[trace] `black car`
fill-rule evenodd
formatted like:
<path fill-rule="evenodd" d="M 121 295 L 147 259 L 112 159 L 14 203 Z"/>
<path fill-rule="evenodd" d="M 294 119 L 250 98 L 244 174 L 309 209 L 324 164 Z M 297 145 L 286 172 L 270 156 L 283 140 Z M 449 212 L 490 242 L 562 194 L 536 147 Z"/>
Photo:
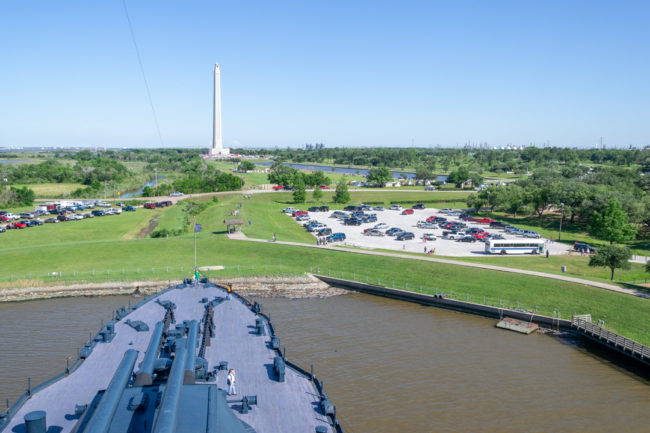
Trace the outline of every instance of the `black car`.
<path fill-rule="evenodd" d="M 332 234 L 332 232 L 331 228 L 322 228 L 317 232 L 317 236 L 321 237 L 322 236 L 328 236 Z"/>
<path fill-rule="evenodd" d="M 324 206 L 320 206 L 320 211 L 323 212 L 329 212 L 329 206 L 323 205 Z"/>
<path fill-rule="evenodd" d="M 319 212 L 321 211 L 320 207 L 316 206 L 313 206 L 308 208 L 308 212 Z"/>
<path fill-rule="evenodd" d="M 361 220 L 365 223 L 368 223 L 377 222 L 377 217 L 374 215 L 367 215 Z"/>
<path fill-rule="evenodd" d="M 92 213 L 92 215 L 99 217 L 100 216 L 105 216 L 106 214 L 104 210 L 93 210 Z"/>
<path fill-rule="evenodd" d="M 502 228 L 506 226 L 507 224 L 498 221 L 494 221 L 489 224 L 489 227 L 494 228 Z"/>
<path fill-rule="evenodd" d="M 37 226 L 41 226 L 43 225 L 43 221 L 40 220 L 40 219 L 36 219 L 32 221 L 33 225 Z"/>
<path fill-rule="evenodd" d="M 59 221 L 55 218 L 49 218 L 44 221 L 46 223 L 58 223 Z"/>
<path fill-rule="evenodd" d="M 457 240 L 457 242 L 476 242 L 477 239 L 473 236 L 465 236 Z"/>
<path fill-rule="evenodd" d="M 136 208 L 133 206 L 127 206 L 122 209 L 125 211 L 136 211 Z"/>
<path fill-rule="evenodd" d="M 58 215 L 57 218 L 57 220 L 63 222 L 68 221 L 71 219 L 66 215 Z"/>
<path fill-rule="evenodd" d="M 344 211 L 352 212 L 357 211 L 361 211 L 361 209 L 359 206 L 349 205 L 344 208 Z"/>
<path fill-rule="evenodd" d="M 419 204 L 415 204 L 412 208 L 413 209 L 425 209 L 425 205 L 421 203 L 417 203 Z"/>
<path fill-rule="evenodd" d="M 345 220 L 344 220 L 343 224 L 348 225 L 355 225 L 357 226 L 362 224 L 362 220 L 355 218 L 349 218 Z"/>
<path fill-rule="evenodd" d="M 585 253 L 594 253 L 596 250 L 596 248 L 586 243 L 585 243 L 578 242 L 574 244 L 574 250 L 577 251 Z"/>
<path fill-rule="evenodd" d="M 396 240 L 398 241 L 402 241 L 411 240 L 415 238 L 415 237 L 414 233 L 410 232 L 404 232 L 397 235 Z"/>

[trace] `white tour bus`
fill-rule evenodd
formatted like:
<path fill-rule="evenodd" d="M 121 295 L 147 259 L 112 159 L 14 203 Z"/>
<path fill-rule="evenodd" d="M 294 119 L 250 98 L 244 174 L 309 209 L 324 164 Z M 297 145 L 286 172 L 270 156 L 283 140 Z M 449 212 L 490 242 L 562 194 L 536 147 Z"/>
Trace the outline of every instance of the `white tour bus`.
<path fill-rule="evenodd" d="M 545 251 L 545 243 L 544 239 L 510 239 L 494 240 L 492 239 L 485 243 L 485 252 L 492 254 L 543 254 Z"/>

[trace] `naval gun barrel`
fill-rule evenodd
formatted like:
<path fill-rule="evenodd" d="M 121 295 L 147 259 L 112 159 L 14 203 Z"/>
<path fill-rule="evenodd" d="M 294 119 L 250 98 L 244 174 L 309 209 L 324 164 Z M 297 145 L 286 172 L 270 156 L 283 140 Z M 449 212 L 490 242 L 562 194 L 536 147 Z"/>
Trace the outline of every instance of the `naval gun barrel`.
<path fill-rule="evenodd" d="M 140 366 L 140 370 L 137 374 L 134 382 L 134 386 L 144 386 L 151 385 L 154 366 L 155 361 L 157 357 L 163 332 L 163 327 L 164 325 L 161 321 L 156 323 L 155 327 L 143 360 Z"/>
<path fill-rule="evenodd" d="M 198 326 L 198 322 L 194 320 L 189 323 L 189 331 L 187 339 L 187 351 L 185 367 L 184 378 L 184 384 L 193 384 L 195 381 L 195 372 L 196 350 L 197 344 Z"/>
<path fill-rule="evenodd" d="M 131 376 L 136 361 L 138 356 L 138 350 L 130 349 L 125 352 L 123 359 L 116 370 L 111 381 L 94 413 L 90 419 L 84 433 L 104 433 L 108 432 L 119 402 Z"/>
<path fill-rule="evenodd" d="M 187 350 L 185 346 L 179 340 L 177 343 L 175 356 L 162 399 L 158 416 L 152 433 L 173 433 L 176 431 L 177 411 L 184 378 L 184 369 L 186 360 Z"/>

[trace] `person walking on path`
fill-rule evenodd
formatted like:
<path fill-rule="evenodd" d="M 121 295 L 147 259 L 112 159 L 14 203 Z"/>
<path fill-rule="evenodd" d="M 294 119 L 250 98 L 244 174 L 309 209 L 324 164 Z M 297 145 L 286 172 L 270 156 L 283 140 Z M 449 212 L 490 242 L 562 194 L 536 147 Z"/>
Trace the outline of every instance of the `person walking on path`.
<path fill-rule="evenodd" d="M 273 242 L 276 242 L 276 233 L 274 233 L 272 239 Z"/>
<path fill-rule="evenodd" d="M 227 379 L 228 391 L 228 396 L 238 395 L 237 394 L 235 385 L 236 379 L 235 375 L 235 371 L 234 369 L 230 369 L 228 373 Z"/>

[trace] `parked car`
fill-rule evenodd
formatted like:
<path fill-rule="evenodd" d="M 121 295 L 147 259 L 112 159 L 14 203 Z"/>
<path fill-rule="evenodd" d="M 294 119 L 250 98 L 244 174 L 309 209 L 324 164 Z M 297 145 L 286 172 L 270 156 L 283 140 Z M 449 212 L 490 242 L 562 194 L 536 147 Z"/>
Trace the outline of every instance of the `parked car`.
<path fill-rule="evenodd" d="M 6 232 L 6 228 L 2 226 L 0 226 L 0 233 L 2 233 Z"/>
<path fill-rule="evenodd" d="M 482 224 L 492 224 L 490 223 L 495 222 L 494 220 L 486 217 L 479 219 L 475 219 L 475 222 Z"/>
<path fill-rule="evenodd" d="M 382 237 L 385 236 L 384 233 L 377 229 L 370 229 L 368 232 L 364 233 L 365 235 L 370 236 Z"/>
<path fill-rule="evenodd" d="M 492 228 L 502 228 L 506 227 L 506 224 L 502 222 L 496 221 L 494 221 L 489 224 L 489 226 Z"/>
<path fill-rule="evenodd" d="M 402 207 L 399 205 L 392 205 L 387 209 L 392 210 L 398 210 L 396 211 L 402 210 Z"/>
<path fill-rule="evenodd" d="M 334 211 L 330 216 L 330 218 L 335 218 L 339 219 L 343 218 L 348 217 L 348 214 L 344 212 L 340 211 Z"/>
<path fill-rule="evenodd" d="M 132 212 L 137 210 L 136 209 L 134 206 L 129 206 L 131 205 L 124 207 L 123 210 L 128 212 Z"/>
<path fill-rule="evenodd" d="M 417 210 L 425 209 L 425 205 L 421 203 L 420 203 L 413 205 L 413 209 L 419 209 Z"/>
<path fill-rule="evenodd" d="M 301 215 L 307 215 L 307 212 L 302 210 L 296 210 L 291 213 L 292 217 L 297 217 Z"/>
<path fill-rule="evenodd" d="M 456 211 L 451 211 L 446 213 L 448 214 L 446 215 L 451 216 L 459 216 L 460 214 L 460 212 Z"/>
<path fill-rule="evenodd" d="M 579 242 L 575 242 L 573 250 L 578 251 L 586 253 L 593 253 L 598 249 L 586 243 Z"/>
<path fill-rule="evenodd" d="M 396 227 L 390 228 L 392 229 L 387 230 L 385 234 L 391 236 L 395 236 L 401 233 L 405 231 L 401 229 Z"/>
<path fill-rule="evenodd" d="M 386 209 L 382 206 L 377 206 L 373 208 L 373 210 L 378 211 L 383 211 Z"/>
<path fill-rule="evenodd" d="M 44 221 L 46 223 L 58 223 L 59 221 L 55 218 L 49 218 Z"/>
<path fill-rule="evenodd" d="M 326 185 L 323 185 L 319 186 L 319 188 L 325 190 L 329 190 L 330 188 L 330 187 Z"/>
<path fill-rule="evenodd" d="M 328 236 L 332 234 L 332 232 L 331 228 L 322 228 L 317 232 L 317 236 L 320 237 L 324 236 Z"/>
<path fill-rule="evenodd" d="M 99 217 L 100 216 L 105 216 L 106 214 L 104 210 L 93 210 L 92 213 L 92 215 Z"/>
<path fill-rule="evenodd" d="M 144 206 L 145 209 L 154 209 L 156 208 L 156 204 L 155 203 L 147 202 Z"/>
<path fill-rule="evenodd" d="M 503 228 L 506 233 L 512 233 L 512 231 L 517 230 L 518 230 L 517 228 L 513 226 L 508 225 Z"/>
<path fill-rule="evenodd" d="M 396 240 L 398 241 L 402 241 L 411 240 L 415 238 L 415 237 L 414 233 L 410 232 L 403 232 L 396 236 Z"/>
<path fill-rule="evenodd" d="M 37 226 L 41 226 L 43 225 L 43 221 L 39 219 L 35 219 L 31 222 L 33 222 L 33 225 Z"/>
<path fill-rule="evenodd" d="M 482 240 L 488 236 L 490 234 L 486 232 L 477 232 L 473 235 L 476 240 Z"/>
<path fill-rule="evenodd" d="M 176 197 L 183 196 L 184 194 L 184 193 L 177 191 L 175 191 L 170 194 L 171 197 Z"/>
<path fill-rule="evenodd" d="M 357 211 L 361 211 L 361 207 L 352 205 L 349 205 L 344 208 L 344 211 L 351 212 Z"/>
<path fill-rule="evenodd" d="M 339 233 L 334 233 L 331 235 L 326 237 L 326 240 L 329 242 L 343 241 L 346 239 L 346 235 L 343 233 L 337 232 Z"/>
<path fill-rule="evenodd" d="M 414 214 L 414 210 L 412 209 L 406 209 L 401 212 L 402 215 L 407 215 Z"/>
<path fill-rule="evenodd" d="M 311 206 L 313 207 L 309 207 L 308 210 L 310 212 L 320 212 L 320 207 L 316 206 Z"/>
<path fill-rule="evenodd" d="M 455 240 L 458 242 L 476 242 L 477 239 L 473 236 L 469 235 L 471 236 L 464 236 Z"/>
<path fill-rule="evenodd" d="M 57 218 L 57 220 L 62 221 L 60 222 L 70 221 L 70 217 L 69 217 L 66 215 L 58 215 Z"/>
<path fill-rule="evenodd" d="M 111 204 L 106 202 L 98 202 L 97 201 L 96 206 L 101 207 L 111 207 Z"/>
<path fill-rule="evenodd" d="M 384 223 L 380 223 L 376 225 L 375 224 L 374 229 L 385 229 L 389 227 L 388 224 Z"/>
<path fill-rule="evenodd" d="M 435 235 L 431 233 L 424 233 L 422 237 L 423 240 L 430 241 L 434 241 L 437 239 Z"/>
<path fill-rule="evenodd" d="M 447 213 L 452 211 L 452 209 L 450 208 L 444 208 L 439 211 L 442 213 Z"/>
<path fill-rule="evenodd" d="M 364 211 L 371 211 L 372 209 L 372 207 L 368 205 L 361 205 L 361 210 Z"/>
<path fill-rule="evenodd" d="M 68 216 L 69 220 L 80 220 L 84 219 L 82 215 L 73 214 Z"/>
<path fill-rule="evenodd" d="M 283 213 L 292 213 L 297 210 L 296 208 L 292 207 L 287 207 L 282 210 Z"/>
<path fill-rule="evenodd" d="M 466 233 L 462 232 L 456 232 L 450 231 L 452 232 L 443 232 L 443 239 L 454 240 L 458 240 L 467 236 Z M 472 237 L 473 239 L 473 236 L 469 236 Z"/>
<path fill-rule="evenodd" d="M 86 213 L 82 214 L 83 219 L 94 218 L 94 215 L 91 213 Z"/>
<path fill-rule="evenodd" d="M 345 219 L 343 222 L 344 225 L 357 225 L 357 226 L 362 224 L 362 220 L 355 218 L 347 218 L 349 219 Z"/>
<path fill-rule="evenodd" d="M 34 213 L 28 212 L 23 212 L 25 213 L 21 213 L 20 216 L 21 218 L 32 219 L 35 217 Z"/>
<path fill-rule="evenodd" d="M 325 205 L 321 206 L 320 207 L 320 211 L 323 212 L 329 212 L 330 209 L 329 206 Z"/>
<path fill-rule="evenodd" d="M 370 223 L 377 222 L 377 218 L 376 215 L 367 215 L 362 218 L 363 223 Z"/>
<path fill-rule="evenodd" d="M 425 191 L 435 191 L 435 187 L 433 186 L 426 186 L 425 189 Z"/>
<path fill-rule="evenodd" d="M 523 236 L 527 238 L 541 238 L 541 235 L 538 233 L 534 231 L 530 230 L 525 230 Z"/>
<path fill-rule="evenodd" d="M 306 221 L 310 219 L 309 215 L 306 213 L 302 214 L 301 214 L 296 217 L 296 221 Z"/>
<path fill-rule="evenodd" d="M 519 236 L 523 236 L 525 233 L 526 232 L 522 229 L 515 228 L 515 229 L 510 231 L 510 233 Z"/>

